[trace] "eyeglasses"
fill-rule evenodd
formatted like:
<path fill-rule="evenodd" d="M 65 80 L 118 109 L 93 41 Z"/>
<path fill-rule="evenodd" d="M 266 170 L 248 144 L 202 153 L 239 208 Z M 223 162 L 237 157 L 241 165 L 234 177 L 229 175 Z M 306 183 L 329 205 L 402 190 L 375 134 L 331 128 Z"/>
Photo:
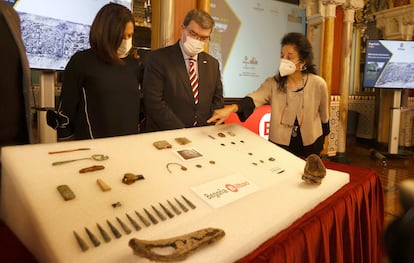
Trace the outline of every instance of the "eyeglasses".
<path fill-rule="evenodd" d="M 200 41 L 204 42 L 208 42 L 210 40 L 210 36 L 202 36 L 197 33 L 194 31 L 190 29 L 186 28 L 186 30 L 190 36 L 191 37 Z"/>

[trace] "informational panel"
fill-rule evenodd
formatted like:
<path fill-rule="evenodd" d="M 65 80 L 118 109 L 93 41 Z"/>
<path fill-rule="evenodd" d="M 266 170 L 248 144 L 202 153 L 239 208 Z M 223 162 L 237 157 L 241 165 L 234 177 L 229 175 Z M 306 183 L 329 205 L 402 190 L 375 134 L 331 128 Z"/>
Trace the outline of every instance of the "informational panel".
<path fill-rule="evenodd" d="M 306 32 L 305 10 L 294 4 L 272 0 L 211 0 L 211 13 L 216 23 L 209 46 L 209 53 L 218 59 L 221 63 L 222 78 L 224 87 L 224 96 L 227 98 L 239 98 L 254 90 L 268 77 L 275 75 L 278 71 L 278 67 L 280 59 L 280 42 L 283 36 L 289 32 Z"/>
<path fill-rule="evenodd" d="M 132 4 L 131 0 L 117 0 L 113 1 L 103 0 L 20 0 L 15 2 L 14 7 L 20 16 L 22 33 L 22 37 L 25 45 L 30 67 L 37 69 L 64 70 L 69 59 L 77 51 L 89 48 L 89 30 L 94 18 L 101 7 L 110 2 L 118 3 L 126 6 L 132 10 Z"/>
<path fill-rule="evenodd" d="M 366 64 L 364 76 L 364 87 L 387 88 L 394 88 L 398 89 L 403 88 L 414 88 L 414 41 L 381 40 L 368 40 L 366 51 Z"/>

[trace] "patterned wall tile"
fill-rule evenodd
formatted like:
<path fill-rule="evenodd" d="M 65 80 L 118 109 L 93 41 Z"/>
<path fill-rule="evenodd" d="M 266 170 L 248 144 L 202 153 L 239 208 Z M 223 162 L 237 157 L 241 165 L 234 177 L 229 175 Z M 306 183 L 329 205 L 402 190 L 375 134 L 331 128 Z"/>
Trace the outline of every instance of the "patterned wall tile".
<path fill-rule="evenodd" d="M 349 96 L 348 101 L 348 110 L 358 112 L 358 120 L 356 130 L 356 137 L 359 138 L 371 140 L 376 138 L 375 136 L 377 128 L 375 124 L 375 96 Z M 408 97 L 408 105 L 409 109 L 402 110 L 401 114 L 399 138 L 399 146 L 410 147 L 414 146 L 414 97 Z M 328 155 L 331 156 L 335 156 L 338 148 L 339 120 L 339 108 L 340 96 L 331 96 L 330 115 L 330 122 L 331 132 L 329 136 Z"/>

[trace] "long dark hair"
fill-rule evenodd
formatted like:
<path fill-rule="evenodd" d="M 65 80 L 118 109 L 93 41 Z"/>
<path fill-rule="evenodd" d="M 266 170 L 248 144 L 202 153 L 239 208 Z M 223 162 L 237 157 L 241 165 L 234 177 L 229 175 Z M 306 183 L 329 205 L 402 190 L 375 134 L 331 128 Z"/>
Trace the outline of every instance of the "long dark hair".
<path fill-rule="evenodd" d="M 100 58 L 107 63 L 114 64 L 112 63 L 123 64 L 122 60 L 117 56 L 117 51 L 122 41 L 126 25 L 129 22 L 135 23 L 133 15 L 129 9 L 122 5 L 113 3 L 109 3 L 102 7 L 98 12 L 91 26 L 89 37 L 91 48 L 97 55 Z"/>
<path fill-rule="evenodd" d="M 316 74 L 316 67 L 313 63 L 313 53 L 312 46 L 306 36 L 301 33 L 296 32 L 292 32 L 286 34 L 281 41 L 281 47 L 288 45 L 292 45 L 298 53 L 300 61 L 306 61 L 306 64 L 302 67 L 301 72 L 306 73 Z M 285 91 L 285 85 L 287 80 L 287 76 L 281 77 L 279 73 L 274 77 L 278 84 L 278 89 Z"/>

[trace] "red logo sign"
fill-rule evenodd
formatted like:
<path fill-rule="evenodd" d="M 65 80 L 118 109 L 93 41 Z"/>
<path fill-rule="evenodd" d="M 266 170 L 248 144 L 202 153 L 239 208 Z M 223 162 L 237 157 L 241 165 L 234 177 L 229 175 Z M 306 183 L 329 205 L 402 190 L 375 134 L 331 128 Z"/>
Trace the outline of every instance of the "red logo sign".
<path fill-rule="evenodd" d="M 234 192 L 238 192 L 238 188 L 235 186 L 231 184 L 226 184 L 225 186 L 229 191 Z"/>

